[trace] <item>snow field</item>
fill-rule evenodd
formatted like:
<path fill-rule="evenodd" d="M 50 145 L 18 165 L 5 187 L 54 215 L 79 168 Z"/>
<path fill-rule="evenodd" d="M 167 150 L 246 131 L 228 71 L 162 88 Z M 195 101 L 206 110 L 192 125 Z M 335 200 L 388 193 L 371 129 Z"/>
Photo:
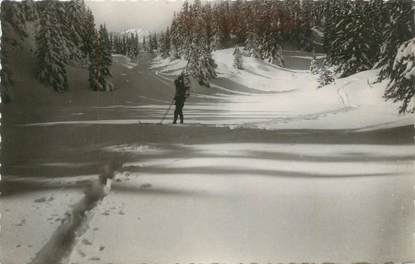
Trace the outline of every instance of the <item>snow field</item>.
<path fill-rule="evenodd" d="M 317 262 L 326 261 L 348 263 L 359 261 L 380 262 L 386 259 L 401 262 L 414 257 L 411 245 L 412 237 L 413 160 L 415 153 L 414 146 L 293 144 L 234 144 L 216 144 L 145 146 L 113 146 L 112 150 L 122 149 L 138 155 L 135 161 L 128 162 L 113 184 L 111 193 L 102 201 L 90 223 L 90 227 L 80 238 L 69 259 L 73 263 L 144 263 L 193 263 L 210 263 L 217 262 L 236 263 L 254 261 L 258 263 L 283 262 L 306 259 Z M 146 155 L 144 150 L 149 150 L 151 155 Z"/>

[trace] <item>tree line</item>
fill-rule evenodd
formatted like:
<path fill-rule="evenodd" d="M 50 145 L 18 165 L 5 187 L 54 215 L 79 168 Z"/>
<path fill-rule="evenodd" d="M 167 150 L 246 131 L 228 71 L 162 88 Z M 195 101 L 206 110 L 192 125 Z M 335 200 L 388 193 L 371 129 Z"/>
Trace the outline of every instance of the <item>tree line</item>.
<path fill-rule="evenodd" d="M 415 36 L 414 15 L 414 1 L 410 0 L 316 0 L 284 0 L 280 1 L 266 0 L 245 0 L 209 2 L 202 4 L 200 0 L 196 0 L 191 3 L 185 1 L 180 11 L 176 13 L 170 26 L 159 35 L 159 51 L 163 56 L 182 57 L 189 61 L 187 69 L 201 84 L 208 84 L 209 79 L 215 78 L 215 63 L 211 55 L 213 50 L 238 46 L 244 48 L 244 54 L 265 60 L 271 63 L 284 66 L 282 47 L 292 47 L 308 51 L 319 49 L 327 54 L 324 64 L 331 66 L 338 77 L 346 77 L 361 71 L 379 68 L 379 81 L 391 79 L 384 96 L 389 100 L 402 101 L 401 113 L 412 109 L 407 108 L 415 89 L 415 77 L 407 67 L 414 69 L 415 65 L 411 61 L 409 55 L 397 57 L 399 50 L 404 49 L 408 52 L 412 45 L 411 39 Z"/>

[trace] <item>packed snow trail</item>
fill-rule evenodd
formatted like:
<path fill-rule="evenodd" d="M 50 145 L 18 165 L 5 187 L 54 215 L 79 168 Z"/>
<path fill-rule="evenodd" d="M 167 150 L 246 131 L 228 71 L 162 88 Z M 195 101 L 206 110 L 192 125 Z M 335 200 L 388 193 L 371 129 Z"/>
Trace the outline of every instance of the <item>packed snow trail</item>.
<path fill-rule="evenodd" d="M 111 188 L 112 179 L 117 168 L 110 164 L 104 165 L 104 172 L 96 179 L 91 181 L 89 187 L 85 191 L 85 195 L 79 202 L 72 206 L 74 208 L 69 212 L 68 212 L 61 222 L 62 223 L 49 240 L 37 254 L 31 263 L 33 264 L 56 263 L 67 263 L 66 258 L 70 255 L 77 240 L 82 234 L 88 230 L 88 222 L 93 216 L 94 210 L 109 192 Z"/>

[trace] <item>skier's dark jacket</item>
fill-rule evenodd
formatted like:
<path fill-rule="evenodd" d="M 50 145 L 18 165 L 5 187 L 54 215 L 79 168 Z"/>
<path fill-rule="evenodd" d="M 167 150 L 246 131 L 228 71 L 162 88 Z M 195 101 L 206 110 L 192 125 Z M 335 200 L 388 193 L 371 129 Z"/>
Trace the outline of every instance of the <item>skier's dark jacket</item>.
<path fill-rule="evenodd" d="M 180 77 L 175 80 L 176 91 L 174 99 L 176 102 L 177 103 L 184 103 L 188 94 L 189 87 L 186 87 L 185 85 L 183 76 L 178 76 Z"/>

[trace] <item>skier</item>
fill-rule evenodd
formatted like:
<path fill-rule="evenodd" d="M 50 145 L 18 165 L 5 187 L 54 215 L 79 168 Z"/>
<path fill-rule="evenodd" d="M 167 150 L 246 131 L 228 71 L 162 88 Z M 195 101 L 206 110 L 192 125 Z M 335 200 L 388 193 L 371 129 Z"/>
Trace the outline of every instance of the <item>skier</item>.
<path fill-rule="evenodd" d="M 176 124 L 177 122 L 178 117 L 180 116 L 180 123 L 183 124 L 183 118 L 184 120 L 183 111 L 184 103 L 186 99 L 189 95 L 190 85 L 190 81 L 187 75 L 183 72 L 182 72 L 175 81 L 176 92 L 174 98 L 175 104 L 174 119 L 173 124 Z"/>

